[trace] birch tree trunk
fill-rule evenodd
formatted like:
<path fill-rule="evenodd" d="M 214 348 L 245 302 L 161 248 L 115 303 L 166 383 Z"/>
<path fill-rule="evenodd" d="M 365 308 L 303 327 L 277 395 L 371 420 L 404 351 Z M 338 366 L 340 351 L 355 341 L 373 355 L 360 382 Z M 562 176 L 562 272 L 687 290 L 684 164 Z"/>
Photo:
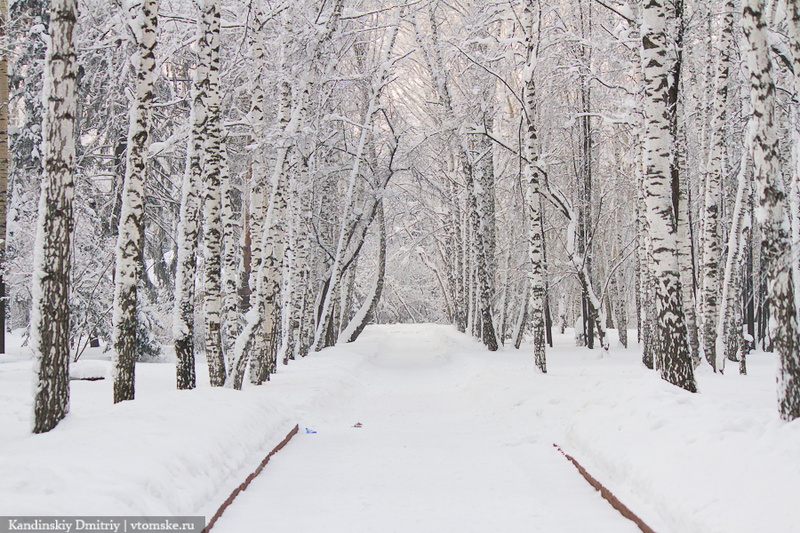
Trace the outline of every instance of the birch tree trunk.
<path fill-rule="evenodd" d="M 466 290 L 462 274 L 463 264 L 463 257 L 461 253 L 461 211 L 458 201 L 457 186 L 450 177 L 454 172 L 454 162 L 449 159 L 448 164 L 446 183 L 447 199 L 445 199 L 445 212 L 444 216 L 445 232 L 445 242 L 444 246 L 447 256 L 444 260 L 447 267 L 448 282 L 452 296 L 452 315 L 451 319 L 459 331 L 465 332 L 467 327 L 466 300 Z"/>
<path fill-rule="evenodd" d="M 585 270 L 586 283 L 581 283 L 582 295 L 582 317 L 583 327 L 582 338 L 577 339 L 579 345 L 594 349 L 594 325 L 598 317 L 591 298 L 586 288 L 591 284 L 592 276 L 594 222 L 592 201 L 593 141 L 591 130 L 591 120 L 592 106 L 590 78 L 586 74 L 592 69 L 592 47 L 587 44 L 591 39 L 592 16 L 591 1 L 585 7 L 584 0 L 578 0 L 577 5 L 581 38 L 583 42 L 578 48 L 577 54 L 582 66 L 579 77 L 579 88 L 581 109 L 579 119 L 581 136 L 578 193 L 580 199 L 575 209 L 577 216 L 577 253 L 582 259 L 583 265 L 578 270 Z"/>
<path fill-rule="evenodd" d="M 619 344 L 626 348 L 628 347 L 628 340 L 627 329 L 628 325 L 627 304 L 627 298 L 625 292 L 620 290 L 620 286 L 624 286 L 624 280 L 617 280 L 623 276 L 616 269 L 610 273 L 611 279 L 610 283 L 611 293 L 614 299 L 615 318 L 618 334 Z M 624 250 L 622 232 L 617 232 L 617 245 L 612 256 L 617 257 L 617 250 Z M 617 223 L 619 227 L 619 221 Z"/>
<path fill-rule="evenodd" d="M 270 198 L 263 237 L 263 256 L 261 266 L 260 292 L 259 296 L 263 303 L 262 318 L 262 333 L 266 342 L 261 349 L 256 351 L 251 358 L 250 375 L 251 383 L 258 385 L 269 379 L 270 374 L 275 373 L 280 330 L 280 311 L 282 272 L 284 258 L 286 230 L 285 221 L 286 215 L 287 171 L 294 135 L 298 126 L 298 117 L 292 117 L 292 108 L 291 87 L 285 81 L 281 86 L 278 118 L 283 135 L 283 145 L 279 148 L 272 177 Z"/>
<path fill-rule="evenodd" d="M 196 255 L 199 230 L 200 185 L 203 178 L 203 157 L 207 132 L 209 76 L 211 57 L 208 29 L 212 24 L 212 15 L 207 8 L 209 4 L 203 4 L 197 28 L 196 44 L 198 56 L 198 63 L 194 72 L 191 94 L 190 133 L 187 149 L 187 162 L 182 184 L 179 220 L 178 224 L 176 290 L 173 320 L 173 333 L 177 363 L 177 389 L 193 389 L 196 385 L 194 338 Z"/>
<path fill-rule="evenodd" d="M 207 120 L 205 126 L 205 149 L 202 182 L 203 207 L 204 267 L 204 296 L 203 305 L 205 328 L 205 348 L 211 386 L 221 387 L 225 384 L 226 368 L 222 347 L 221 326 L 222 297 L 221 284 L 222 250 L 221 197 L 221 182 L 226 155 L 222 152 L 222 141 L 223 133 L 221 128 L 219 79 L 220 59 L 220 23 L 219 0 L 206 0 L 204 19 L 208 25 L 205 29 L 206 35 L 209 71 L 208 84 Z"/>
<path fill-rule="evenodd" d="M 309 170 L 308 156 L 297 157 L 297 165 L 295 191 L 294 197 L 296 204 L 297 222 L 296 232 L 298 233 L 297 246 L 295 253 L 295 266 L 296 276 L 292 293 L 293 301 L 293 312 L 290 326 L 293 331 L 294 345 L 290 345 L 289 349 L 293 351 L 294 358 L 303 357 L 308 354 L 314 330 L 313 319 L 314 297 L 312 286 L 311 266 L 312 254 L 311 229 L 312 225 L 312 213 L 310 202 L 300 202 L 301 194 L 307 194 L 304 188 L 308 182 Z"/>
<path fill-rule="evenodd" d="M 565 214 L 569 220 L 566 251 L 582 289 L 582 293 L 585 297 L 585 303 L 592 321 L 588 326 L 597 330 L 598 340 L 604 353 L 608 353 L 609 343 L 606 327 L 607 317 L 600 298 L 594 288 L 589 274 L 587 262 L 582 254 L 576 253 L 576 249 L 580 234 L 577 223 L 579 217 L 563 200 L 562 202 L 566 210 Z"/>
<path fill-rule="evenodd" d="M 523 164 L 523 176 L 526 187 L 526 195 L 525 199 L 529 242 L 528 248 L 530 260 L 529 286 L 529 298 L 527 306 L 527 315 L 530 320 L 533 334 L 534 362 L 538 369 L 546 374 L 546 361 L 544 307 L 545 303 L 544 256 L 540 211 L 541 207 L 541 176 L 538 166 L 539 149 L 536 119 L 538 97 L 535 82 L 535 67 L 537 60 L 537 52 L 538 20 L 535 0 L 526 0 L 523 10 L 525 35 L 526 61 L 523 77 L 524 86 L 523 103 L 524 114 L 526 122 L 524 128 L 524 146 L 525 160 Z"/>
<path fill-rule="evenodd" d="M 679 190 L 678 195 L 678 218 L 677 222 L 678 236 L 678 246 L 677 250 L 681 276 L 682 302 L 687 330 L 687 337 L 693 368 L 697 367 L 700 361 L 698 331 L 696 317 L 696 305 L 694 287 L 694 259 L 691 226 L 691 204 L 688 173 L 685 164 L 685 133 L 683 124 L 678 124 L 679 140 L 676 150 L 676 164 L 678 171 Z"/>
<path fill-rule="evenodd" d="M 78 9 L 77 0 L 50 0 L 50 39 L 46 53 L 43 98 L 44 106 L 43 147 L 44 174 L 40 194 L 33 271 L 33 301 L 31 321 L 31 344 L 34 354 L 34 371 L 37 377 L 35 389 L 33 433 L 42 433 L 53 429 L 69 410 L 69 307 L 71 237 L 74 225 L 73 213 L 75 153 L 76 83 L 77 67 L 74 38 Z"/>
<path fill-rule="evenodd" d="M 114 403 L 135 399 L 135 365 L 139 345 L 137 341 L 137 285 L 143 269 L 144 219 L 145 187 L 147 175 L 147 153 L 150 137 L 151 105 L 154 98 L 155 68 L 156 64 L 154 52 L 156 42 L 158 7 L 156 0 L 134 0 L 128 5 L 129 21 L 137 48 L 130 60 L 136 72 L 136 96 L 129 111 L 129 122 L 125 176 L 116 251 L 113 326 L 113 346 L 112 366 L 114 379 Z"/>
<path fill-rule="evenodd" d="M 246 272 L 246 285 L 249 291 L 247 300 L 242 307 L 245 312 L 249 309 L 260 308 L 263 301 L 260 293 L 262 289 L 259 280 L 263 258 L 263 243 L 268 204 L 266 167 L 261 150 L 252 150 L 250 157 L 250 188 L 248 218 L 249 225 L 244 234 L 245 238 L 249 238 L 249 263 Z M 253 82 L 249 119 L 256 137 L 265 135 L 265 97 L 260 78 L 264 72 L 265 55 L 263 42 L 259 32 L 261 13 L 255 10 L 251 30 L 251 45 L 253 60 L 260 77 Z M 253 338 L 249 339 L 247 352 L 237 352 L 237 345 L 241 346 L 239 341 L 245 330 L 240 330 L 232 350 L 227 359 L 228 377 L 226 384 L 231 384 L 237 389 L 241 388 L 241 384 L 248 360 L 252 353 L 264 353 L 266 349 L 264 336 L 261 330 L 262 323 L 260 316 L 249 313 L 245 316 L 257 317 L 257 324 L 253 326 L 248 325 L 244 327 Z"/>
<path fill-rule="evenodd" d="M 785 420 L 792 420 L 800 416 L 800 352 L 794 290 L 791 244 L 787 221 L 787 200 L 780 182 L 780 164 L 775 119 L 775 88 L 766 35 L 763 0 L 743 0 L 742 26 L 746 41 L 746 60 L 750 74 L 751 100 L 753 107 L 753 159 L 755 170 L 755 194 L 758 207 L 757 217 L 761 226 L 762 240 L 761 244 L 763 261 L 765 265 L 769 299 L 770 327 L 774 351 L 779 355 L 778 384 L 778 404 L 780 416 Z M 789 5 L 794 16 L 798 9 L 796 0 L 790 0 Z"/>
<path fill-rule="evenodd" d="M 472 240 L 471 245 L 475 271 L 474 289 L 475 306 L 474 317 L 475 333 L 484 343 L 490 351 L 496 351 L 498 347 L 491 308 L 492 283 L 489 279 L 489 269 L 487 253 L 488 246 L 486 217 L 480 208 L 478 198 L 480 187 L 477 177 L 478 172 L 476 166 L 478 162 L 474 160 L 471 152 L 464 141 L 462 164 L 467 186 L 468 207 L 471 215 L 470 220 L 472 227 Z"/>
<path fill-rule="evenodd" d="M 795 105 L 792 115 L 793 119 L 792 137 L 792 156 L 793 166 L 789 188 L 790 192 L 789 197 L 791 229 L 791 241 L 793 245 L 792 265 L 793 269 L 793 279 L 800 279 L 800 132 L 797 127 L 800 122 L 800 108 Z M 792 59 L 794 79 L 795 100 L 800 97 L 800 3 L 795 0 L 787 0 L 787 31 Z M 800 293 L 795 290 L 795 304 L 797 310 L 800 305 Z"/>
<path fill-rule="evenodd" d="M 7 197 L 9 166 L 9 152 L 8 135 L 9 115 L 8 111 L 9 103 L 8 55 L 3 49 L 0 53 L 0 265 L 5 265 L 5 258 L 7 227 Z M 6 353 L 5 346 L 6 312 L 6 289 L 4 268 L 0 268 L 0 354 Z M 0 0 L 0 39 L 7 39 L 7 28 L 9 19 L 8 0 Z"/>
<path fill-rule="evenodd" d="M 719 303 L 717 296 L 719 289 L 719 262 L 721 255 L 719 228 L 719 211 L 721 185 L 725 170 L 725 128 L 727 119 L 728 87 L 735 6 L 734 0 L 728 0 L 725 4 L 725 13 L 718 44 L 718 58 L 711 121 L 708 138 L 709 152 L 708 165 L 705 175 L 702 260 L 703 275 L 702 279 L 703 327 L 702 342 L 705 358 L 716 371 L 717 327 L 719 311 Z"/>
<path fill-rule="evenodd" d="M 496 253 L 497 249 L 496 226 L 495 197 L 496 181 L 494 161 L 494 144 L 487 135 L 472 135 L 472 148 L 476 151 L 474 187 L 478 220 L 480 250 L 483 266 L 483 272 L 481 277 L 481 340 L 492 350 L 496 350 L 502 339 L 498 339 L 497 321 L 494 315 L 493 306 L 497 291 L 497 270 Z M 495 87 L 493 82 L 481 92 L 481 110 L 483 126 L 487 131 L 492 132 L 494 128 Z"/>
<path fill-rule="evenodd" d="M 639 299 L 637 307 L 637 339 L 642 348 L 643 353 L 642 362 L 648 369 L 654 369 L 655 363 L 652 348 L 652 318 L 654 314 L 652 310 L 650 260 L 650 248 L 648 226 L 645 214 L 646 210 L 644 202 L 644 184 L 642 172 L 637 172 L 636 238 L 637 242 L 636 258 L 637 280 L 637 293 Z M 638 164 L 637 168 L 642 169 Z"/>
<path fill-rule="evenodd" d="M 238 293 L 238 268 L 240 256 L 240 246 L 236 239 L 237 223 L 233 211 L 234 197 L 227 165 L 223 164 L 220 178 L 221 196 L 220 219 L 222 227 L 222 238 L 223 250 L 221 275 L 222 305 L 221 317 L 222 321 L 222 344 L 223 352 L 226 356 L 230 353 L 234 341 L 239 332 Z M 223 154 L 228 152 L 224 142 L 220 150 Z M 226 359 L 226 366 L 229 370 L 229 366 Z"/>
<path fill-rule="evenodd" d="M 663 0 L 651 0 L 643 6 L 641 27 L 645 125 L 644 130 L 644 188 L 646 212 L 652 249 L 652 270 L 656 311 L 654 323 L 653 348 L 661 358 L 661 375 L 664 380 L 692 392 L 696 389 L 681 299 L 681 284 L 677 250 L 677 216 L 674 202 L 678 186 L 673 177 L 673 158 L 674 136 L 672 122 L 676 109 L 676 98 L 671 96 L 671 90 L 678 91 L 672 78 L 678 63 L 668 50 L 667 24 L 674 19 L 674 13 L 670 13 Z"/>
<path fill-rule="evenodd" d="M 748 213 L 747 200 L 750 188 L 747 177 L 747 169 L 752 148 L 752 127 L 748 127 L 741 157 L 737 183 L 737 189 L 727 246 L 727 254 L 721 288 L 717 321 L 714 334 L 715 346 L 715 358 L 711 364 L 714 369 L 720 372 L 724 372 L 726 361 L 730 355 L 735 354 L 742 332 L 736 330 L 736 320 L 735 316 L 738 312 L 740 271 L 739 267 L 744 249 L 745 233 L 751 224 Z"/>

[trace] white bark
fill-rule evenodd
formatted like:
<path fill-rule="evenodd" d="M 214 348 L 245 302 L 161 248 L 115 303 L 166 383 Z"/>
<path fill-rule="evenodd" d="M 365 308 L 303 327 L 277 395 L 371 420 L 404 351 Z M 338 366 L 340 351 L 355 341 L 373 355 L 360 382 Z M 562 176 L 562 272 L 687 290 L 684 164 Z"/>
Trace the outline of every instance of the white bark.
<path fill-rule="evenodd" d="M 203 207 L 204 267 L 204 294 L 203 305 L 205 328 L 205 348 L 211 386 L 223 386 L 226 378 L 226 367 L 222 348 L 221 325 L 222 298 L 221 285 L 222 246 L 221 205 L 221 180 L 224 166 L 226 166 L 225 155 L 222 151 L 222 138 L 223 134 L 221 126 L 219 78 L 220 48 L 220 21 L 219 0 L 206 0 L 203 18 L 207 44 L 205 51 L 208 55 L 207 120 L 205 126 L 204 160 L 202 182 Z"/>
<path fill-rule="evenodd" d="M 695 270 L 690 216 L 691 208 L 689 193 L 688 172 L 685 163 L 685 124 L 678 125 L 680 146 L 676 147 L 676 165 L 678 166 L 679 180 L 678 217 L 677 222 L 678 236 L 677 240 L 678 244 L 677 253 L 679 260 L 684 317 L 687 328 L 687 337 L 693 369 L 700 364 L 699 339 L 696 314 L 696 306 L 694 286 Z"/>
<path fill-rule="evenodd" d="M 34 355 L 34 372 L 36 376 L 33 433 L 42 433 L 53 429 L 69 410 L 69 308 L 71 235 L 74 227 L 73 216 L 75 154 L 76 80 L 77 69 L 74 36 L 78 9 L 76 0 L 50 0 L 50 38 L 45 59 L 43 145 L 44 176 L 42 181 L 34 253 L 31 328 L 31 345 Z"/>
<path fill-rule="evenodd" d="M 762 255 L 766 270 L 770 317 L 770 331 L 774 349 L 780 360 L 778 372 L 778 402 L 780 416 L 785 420 L 792 420 L 800 416 L 800 342 L 795 303 L 791 245 L 786 196 L 780 182 L 780 163 L 775 118 L 775 91 L 763 10 L 764 5 L 762 0 L 743 0 L 742 28 L 746 39 L 746 59 L 750 74 L 751 100 L 753 107 L 753 161 L 755 169 L 755 191 L 757 206 L 756 217 L 761 225 L 762 241 Z M 796 0 L 791 0 L 789 4 L 793 12 L 797 12 Z"/>
<path fill-rule="evenodd" d="M 725 154 L 725 130 L 727 118 L 728 92 L 728 84 L 735 6 L 733 0 L 728 0 L 725 4 L 725 12 L 722 29 L 718 43 L 717 63 L 711 122 L 709 129 L 709 155 L 705 178 L 704 211 L 702 241 L 702 274 L 703 328 L 702 343 L 706 360 L 715 368 L 717 339 L 717 327 L 720 305 L 726 305 L 725 301 L 717 299 L 719 288 L 719 263 L 721 254 L 719 230 L 720 189 L 726 167 Z"/>
<path fill-rule="evenodd" d="M 198 21 L 196 43 L 198 58 L 198 63 L 194 71 L 191 94 L 190 133 L 187 149 L 187 161 L 181 189 L 181 201 L 178 228 L 178 243 L 175 304 L 173 318 L 173 333 L 177 363 L 177 385 L 179 389 L 193 389 L 196 384 L 194 341 L 195 285 L 198 238 L 199 230 L 200 186 L 202 182 L 205 126 L 208 119 L 208 89 L 211 54 L 206 30 L 211 24 L 208 11 L 203 8 Z"/>
<path fill-rule="evenodd" d="M 133 0 L 128 4 L 129 22 L 136 43 L 136 51 L 130 59 L 136 73 L 136 94 L 129 111 L 129 122 L 125 176 L 115 260 L 115 287 L 113 307 L 113 346 L 112 364 L 114 381 L 114 403 L 135 399 L 135 364 L 137 357 L 137 285 L 143 269 L 144 219 L 145 187 L 147 175 L 147 152 L 150 139 L 151 105 L 154 98 L 154 86 L 156 75 L 156 62 L 154 52 L 156 41 L 158 4 L 156 0 Z"/>
<path fill-rule="evenodd" d="M 644 152 L 644 187 L 646 212 L 652 249 L 651 272 L 653 276 L 656 310 L 653 344 L 656 352 L 662 356 L 661 375 L 666 381 L 690 391 L 696 391 L 681 300 L 680 272 L 677 254 L 677 215 L 674 202 L 677 186 L 673 179 L 673 161 L 674 138 L 672 123 L 676 100 L 670 98 L 670 89 L 677 90 L 671 77 L 677 68 L 676 59 L 670 51 L 671 44 L 668 40 L 668 14 L 673 21 L 663 0 L 651 0 L 643 6 L 641 35 L 643 45 L 641 51 L 645 103 Z"/>
<path fill-rule="evenodd" d="M 238 304 L 239 295 L 238 290 L 238 268 L 240 256 L 240 247 L 236 237 L 238 224 L 234 217 L 233 210 L 233 189 L 230 182 L 230 176 L 227 165 L 223 165 L 220 179 L 221 193 L 221 207 L 220 216 L 222 228 L 222 242 L 224 247 L 221 276 L 221 286 L 223 302 L 221 316 L 223 326 L 222 333 L 222 340 L 223 352 L 226 356 L 226 367 L 229 371 L 229 355 L 236 337 L 240 331 Z M 227 151 L 224 142 L 221 148 L 223 155 Z"/>
<path fill-rule="evenodd" d="M 286 216 L 287 170 L 294 135 L 299 125 L 299 115 L 292 116 L 291 88 L 286 81 L 281 86 L 279 121 L 283 133 L 282 138 L 283 145 L 279 148 L 270 185 L 270 201 L 267 213 L 262 240 L 263 254 L 260 271 L 259 297 L 262 307 L 262 330 L 266 349 L 257 351 L 251 359 L 250 379 L 253 384 L 262 384 L 276 369 L 276 362 L 280 324 L 280 290 L 285 247 L 286 230 L 285 221 Z"/>
<path fill-rule="evenodd" d="M 737 333 L 730 330 L 733 323 L 729 315 L 739 312 L 737 303 L 730 295 L 735 292 L 731 286 L 735 283 L 734 278 L 739 272 L 739 265 L 742 257 L 745 225 L 749 225 L 746 204 L 749 188 L 747 180 L 747 168 L 752 150 L 752 127 L 748 127 L 747 138 L 742 153 L 737 182 L 737 189 L 727 247 L 727 253 L 719 300 L 719 307 L 717 321 L 714 334 L 715 345 L 713 367 L 720 372 L 724 372 L 727 355 L 730 351 L 726 348 L 727 340 Z"/>

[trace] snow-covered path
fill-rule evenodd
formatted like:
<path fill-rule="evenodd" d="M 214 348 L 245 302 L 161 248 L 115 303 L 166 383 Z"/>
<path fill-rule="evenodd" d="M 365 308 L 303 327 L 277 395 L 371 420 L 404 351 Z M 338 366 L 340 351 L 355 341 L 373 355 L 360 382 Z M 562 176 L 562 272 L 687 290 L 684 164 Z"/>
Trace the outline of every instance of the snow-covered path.
<path fill-rule="evenodd" d="M 351 349 L 366 356 L 354 377 L 356 384 L 342 402 L 304 415 L 299 433 L 226 511 L 214 529 L 215 533 L 264 532 L 437 532 L 633 532 L 639 529 L 616 512 L 553 447 L 553 442 L 537 431 L 536 422 L 515 409 L 525 402 L 524 390 L 505 382 L 514 377 L 502 371 L 504 357 L 499 357 L 499 372 L 490 379 L 484 374 L 487 354 L 481 346 L 450 328 L 425 326 L 371 327 Z"/>

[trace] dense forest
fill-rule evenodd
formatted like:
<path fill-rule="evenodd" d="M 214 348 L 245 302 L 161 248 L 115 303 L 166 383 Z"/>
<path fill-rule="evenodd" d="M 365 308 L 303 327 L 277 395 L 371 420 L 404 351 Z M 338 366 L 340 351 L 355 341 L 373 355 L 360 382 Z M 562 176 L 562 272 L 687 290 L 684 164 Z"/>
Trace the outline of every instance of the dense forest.
<path fill-rule="evenodd" d="M 159 358 L 164 346 L 175 347 L 178 388 L 194 388 L 196 358 L 206 359 L 212 385 L 240 388 L 245 380 L 261 385 L 286 362 L 340 342 L 354 341 L 368 323 L 446 322 L 481 339 L 490 351 L 533 338 L 532 360 L 543 373 L 552 330 L 574 328 L 578 345 L 607 352 L 610 329 L 617 329 L 621 345 L 640 343 L 644 363 L 674 385 L 695 392 L 694 369 L 706 364 L 718 372 L 746 372 L 746 355 L 757 348 L 779 353 L 779 412 L 786 421 L 800 416 L 800 360 L 795 283 L 800 261 L 800 0 L 581 0 L 542 2 L 538 0 L 327 0 L 323 1 L 133 0 L 0 0 L 3 21 L 2 101 L 0 180 L 8 179 L 7 239 L 4 243 L 5 328 L 28 328 L 40 378 L 36 393 L 36 433 L 52 429 L 69 407 L 67 368 L 91 345 L 107 345 L 113 355 L 115 403 L 135 398 L 135 362 Z"/>

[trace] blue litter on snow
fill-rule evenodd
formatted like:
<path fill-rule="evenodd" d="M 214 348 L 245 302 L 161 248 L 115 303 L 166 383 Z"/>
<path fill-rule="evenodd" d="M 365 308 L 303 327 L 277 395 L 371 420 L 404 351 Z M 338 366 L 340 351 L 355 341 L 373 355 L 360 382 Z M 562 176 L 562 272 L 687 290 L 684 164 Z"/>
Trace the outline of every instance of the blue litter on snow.
<path fill-rule="evenodd" d="M 305 428 L 305 432 L 308 434 L 313 434 L 317 433 L 316 431 L 308 428 Z"/>

